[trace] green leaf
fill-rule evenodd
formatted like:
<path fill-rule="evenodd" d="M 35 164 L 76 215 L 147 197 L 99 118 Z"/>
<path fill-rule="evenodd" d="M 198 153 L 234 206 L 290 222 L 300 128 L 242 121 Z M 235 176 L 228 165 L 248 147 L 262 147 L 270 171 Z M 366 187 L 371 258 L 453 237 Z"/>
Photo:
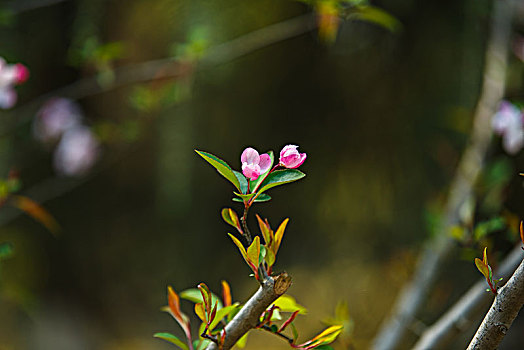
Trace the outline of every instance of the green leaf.
<path fill-rule="evenodd" d="M 489 279 L 489 275 L 490 275 L 488 267 L 485 265 L 483 261 L 477 258 L 475 258 L 475 264 L 477 268 L 484 276 L 488 281 Z"/>
<path fill-rule="evenodd" d="M 246 345 L 249 332 L 247 333 L 246 333 L 239 339 L 235 345 L 240 348 L 244 348 Z"/>
<path fill-rule="evenodd" d="M 229 208 L 223 208 L 221 212 L 221 215 L 224 221 L 230 225 L 236 228 L 239 233 L 243 235 L 243 233 L 239 219 L 237 214 L 233 209 Z"/>
<path fill-rule="evenodd" d="M 355 19 L 367 21 L 381 26 L 392 32 L 395 32 L 402 28 L 402 24 L 394 17 L 385 11 L 379 8 L 373 6 L 366 5 L 362 6 L 359 6 L 356 11 L 350 13 L 347 19 Z"/>
<path fill-rule="evenodd" d="M 257 180 L 251 182 L 251 190 L 254 192 L 256 192 L 260 185 L 265 179 L 273 167 L 274 159 L 274 155 L 273 151 L 268 151 L 267 153 L 270 157 L 270 165 L 267 171 L 260 175 L 257 179 Z"/>
<path fill-rule="evenodd" d="M 291 296 L 287 294 L 285 294 L 281 296 L 274 302 L 274 305 L 280 307 L 280 311 L 283 312 L 293 312 L 297 310 L 299 310 L 299 314 L 305 314 L 307 313 L 307 309 L 303 306 L 298 304 L 295 299 Z"/>
<path fill-rule="evenodd" d="M 268 175 L 264 182 L 260 186 L 260 190 L 257 192 L 260 194 L 274 187 L 295 181 L 305 177 L 305 174 L 298 170 L 294 169 L 287 169 L 283 170 L 277 170 Z"/>
<path fill-rule="evenodd" d="M 256 276 L 257 272 L 257 267 L 250 258 L 246 250 L 240 241 L 235 237 L 229 233 L 228 234 L 239 249 L 244 259 L 248 265 L 253 271 Z M 254 244 L 250 245 L 253 246 L 253 245 Z"/>
<path fill-rule="evenodd" d="M 212 331 L 218 324 L 222 319 L 226 317 L 232 312 L 238 308 L 239 304 L 240 303 L 235 303 L 235 304 L 228 306 L 224 307 L 217 311 L 216 315 L 213 321 L 210 325 L 209 327 L 209 331 Z"/>
<path fill-rule="evenodd" d="M 265 202 L 271 200 L 271 198 L 269 195 L 265 194 L 261 194 L 253 201 L 256 202 Z M 233 201 L 238 202 L 243 202 L 243 200 L 239 198 L 232 198 Z"/>
<path fill-rule="evenodd" d="M 482 223 L 477 224 L 474 230 L 474 236 L 475 240 L 478 240 L 490 233 L 501 230 L 506 226 L 506 222 L 504 218 L 499 216 L 486 221 L 480 222 Z"/>
<path fill-rule="evenodd" d="M 233 170 L 234 175 L 236 176 L 239 182 L 240 186 L 240 190 L 242 194 L 247 194 L 248 184 L 246 177 L 241 173 L 237 171 Z"/>
<path fill-rule="evenodd" d="M 259 260 L 259 264 L 262 264 L 266 256 L 267 252 L 267 250 L 265 246 L 264 245 L 260 245 L 260 251 Z"/>
<path fill-rule="evenodd" d="M 196 288 L 190 288 L 179 293 L 179 296 L 184 299 L 192 302 L 196 304 L 201 303 L 203 303 L 203 299 L 200 290 Z M 223 306 L 220 300 L 214 293 L 211 293 L 212 303 L 214 306 L 215 302 L 218 302 L 218 309 L 221 309 Z"/>
<path fill-rule="evenodd" d="M 171 343 L 175 345 L 184 350 L 189 350 L 188 346 L 177 337 L 169 333 L 158 333 L 154 334 L 154 338 L 159 338 Z"/>
<path fill-rule="evenodd" d="M 247 252 L 247 256 L 250 262 L 256 266 L 257 268 L 259 262 L 261 250 L 260 245 L 260 238 L 259 236 L 255 236 L 251 245 L 248 247 Z"/>
<path fill-rule="evenodd" d="M 197 154 L 198 154 L 214 167 L 218 172 L 235 186 L 238 190 L 242 192 L 240 185 L 240 181 L 239 180 L 231 168 L 226 162 L 215 156 L 209 153 L 201 151 L 195 150 Z"/>

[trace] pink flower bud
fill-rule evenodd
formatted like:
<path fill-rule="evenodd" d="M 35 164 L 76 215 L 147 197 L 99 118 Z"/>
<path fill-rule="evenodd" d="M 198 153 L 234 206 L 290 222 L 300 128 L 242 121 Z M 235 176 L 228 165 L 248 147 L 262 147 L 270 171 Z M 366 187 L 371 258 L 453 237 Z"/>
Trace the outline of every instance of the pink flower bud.
<path fill-rule="evenodd" d="M 297 168 L 304 163 L 306 157 L 306 153 L 299 153 L 297 150 L 298 146 L 294 145 L 287 145 L 281 150 L 280 155 L 280 165 L 290 169 Z"/>
<path fill-rule="evenodd" d="M 27 67 L 22 64 L 18 63 L 14 65 L 15 72 L 15 76 L 14 83 L 17 84 L 21 84 L 28 80 L 29 76 L 29 71 Z"/>
<path fill-rule="evenodd" d="M 260 155 L 254 148 L 248 147 L 243 152 L 241 156 L 242 167 L 242 171 L 245 176 L 252 181 L 257 180 L 259 176 L 268 170 L 271 164 L 271 160 L 269 154 L 264 154 Z"/>

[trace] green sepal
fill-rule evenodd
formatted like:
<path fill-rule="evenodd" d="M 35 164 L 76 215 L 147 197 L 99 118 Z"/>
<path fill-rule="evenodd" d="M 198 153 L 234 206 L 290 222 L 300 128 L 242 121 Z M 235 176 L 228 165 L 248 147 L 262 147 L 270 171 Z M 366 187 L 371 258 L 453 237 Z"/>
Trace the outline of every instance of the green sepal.
<path fill-rule="evenodd" d="M 254 202 L 265 202 L 271 200 L 271 198 L 269 195 L 265 194 L 261 194 L 255 198 Z M 237 198 L 232 198 L 233 201 L 239 202 L 243 202 L 243 199 Z"/>

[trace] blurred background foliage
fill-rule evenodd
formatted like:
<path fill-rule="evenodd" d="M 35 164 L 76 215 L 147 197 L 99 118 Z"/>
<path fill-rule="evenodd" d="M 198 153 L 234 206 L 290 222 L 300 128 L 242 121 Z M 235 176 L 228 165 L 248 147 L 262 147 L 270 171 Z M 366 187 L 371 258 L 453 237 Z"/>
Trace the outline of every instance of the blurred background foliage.
<path fill-rule="evenodd" d="M 31 71 L 31 79 L 18 89 L 20 101 L 13 110 L 1 112 L 0 167 L 5 177 L 12 167 L 18 170 L 23 188 L 36 199 L 49 198 L 44 204 L 63 229 L 56 238 L 30 218 L 3 207 L 0 212 L 0 242 L 11 242 L 15 252 L 0 265 L 0 349 L 167 349 L 171 346 L 151 337 L 157 331 L 179 332 L 174 322 L 158 309 L 166 303 L 165 292 L 168 283 L 178 290 L 194 287 L 202 280 L 218 293 L 222 278 L 230 282 L 235 300 L 244 301 L 256 288 L 243 261 L 226 234 L 229 228 L 220 218 L 220 209 L 231 204 L 231 187 L 194 153 L 195 148 L 212 152 L 239 168 L 241 151 L 247 146 L 278 152 L 285 144 L 296 144 L 309 156 L 302 169 L 308 176 L 300 182 L 272 191 L 273 201 L 257 205 L 254 210 L 275 226 L 288 216 L 291 220 L 275 268 L 294 276 L 290 294 L 309 309 L 308 318 L 297 318 L 302 337 L 314 336 L 323 326 L 320 321 L 334 317 L 336 302 L 345 301 L 353 324 L 342 348 L 366 349 L 400 288 L 409 276 L 422 242 L 430 236 L 470 129 L 472 113 L 480 88 L 491 2 L 486 0 L 441 1 L 381 0 L 372 4 L 390 14 L 389 28 L 349 16 L 339 24 L 336 40 L 325 40 L 313 29 L 214 66 L 197 63 L 210 48 L 258 29 L 315 11 L 315 5 L 295 1 L 183 0 L 94 0 L 44 1 L 16 0 L 1 3 L 0 54 L 9 62 L 23 62 Z M 92 127 L 101 143 L 101 158 L 89 174 L 73 178 L 55 175 L 50 148 L 34 140 L 31 120 L 46 97 L 56 96 L 77 97 L 86 124 Z M 495 138 L 479 194 L 488 204 L 475 214 L 479 222 L 499 215 L 506 216 L 510 231 L 495 223 L 478 233 L 503 249 L 510 248 L 518 218 L 523 216 L 522 188 L 523 152 L 512 157 L 505 155 Z M 431 322 L 479 276 L 471 260 L 482 252 L 477 244 L 463 241 L 465 259 L 449 262 L 453 272 L 435 288 L 421 322 Z M 114 85 L 116 68 L 166 58 L 177 58 L 177 78 L 161 77 L 173 67 L 168 64 L 147 82 Z M 515 100 L 523 97 L 523 62 L 511 56 L 507 95 Z M 287 349 L 281 340 L 253 331 L 247 349 Z M 95 90 L 74 84 L 87 77 L 96 77 Z M 462 349 L 466 338 L 456 343 Z"/>

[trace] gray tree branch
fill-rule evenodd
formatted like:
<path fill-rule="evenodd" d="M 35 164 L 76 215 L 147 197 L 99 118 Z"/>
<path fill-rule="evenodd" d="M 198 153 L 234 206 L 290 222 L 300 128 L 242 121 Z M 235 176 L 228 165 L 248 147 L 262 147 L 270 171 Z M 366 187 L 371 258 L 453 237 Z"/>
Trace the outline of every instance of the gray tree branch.
<path fill-rule="evenodd" d="M 488 350 L 497 349 L 499 344 L 505 336 L 513 321 L 516 317 L 524 304 L 524 260 L 522 260 L 519 266 L 507 283 L 500 289 L 492 305 L 468 347 L 467 350 Z"/>
<path fill-rule="evenodd" d="M 383 324 L 371 348 L 377 350 L 386 350 L 395 349 L 414 320 L 426 297 L 437 277 L 441 263 L 451 257 L 454 250 L 454 244 L 449 235 L 450 228 L 459 223 L 459 209 L 473 194 L 473 187 L 483 167 L 485 157 L 491 138 L 491 119 L 500 101 L 503 97 L 505 81 L 505 73 L 507 65 L 507 51 L 509 46 L 511 29 L 513 0 L 496 0 L 494 4 L 492 19 L 492 27 L 486 54 L 483 83 L 481 92 L 475 112 L 471 137 L 459 163 L 455 176 L 451 184 L 443 221 L 436 233 L 436 237 L 427 243 L 417 265 L 415 273 L 412 279 L 401 291 L 391 315 Z"/>
<path fill-rule="evenodd" d="M 493 297 L 492 293 L 486 292 L 486 280 L 483 278 L 476 283 L 436 322 L 425 330 L 421 337 L 412 349 L 417 350 L 444 349 L 449 342 L 456 336 L 465 332 L 472 323 L 477 320 L 489 302 Z M 523 252 L 520 245 L 513 249 L 500 265 L 500 267 L 494 272 L 497 278 L 502 277 L 506 280 L 513 272 L 522 260 L 523 256 Z"/>
<path fill-rule="evenodd" d="M 265 279 L 260 287 L 257 291 L 246 303 L 230 322 L 225 326 L 226 336 L 222 349 L 227 350 L 233 347 L 240 338 L 250 330 L 255 328 L 258 325 L 261 314 L 279 297 L 287 291 L 291 284 L 291 277 L 284 272 L 274 278 L 270 276 Z M 211 343 L 205 350 L 218 350 L 217 344 Z"/>

